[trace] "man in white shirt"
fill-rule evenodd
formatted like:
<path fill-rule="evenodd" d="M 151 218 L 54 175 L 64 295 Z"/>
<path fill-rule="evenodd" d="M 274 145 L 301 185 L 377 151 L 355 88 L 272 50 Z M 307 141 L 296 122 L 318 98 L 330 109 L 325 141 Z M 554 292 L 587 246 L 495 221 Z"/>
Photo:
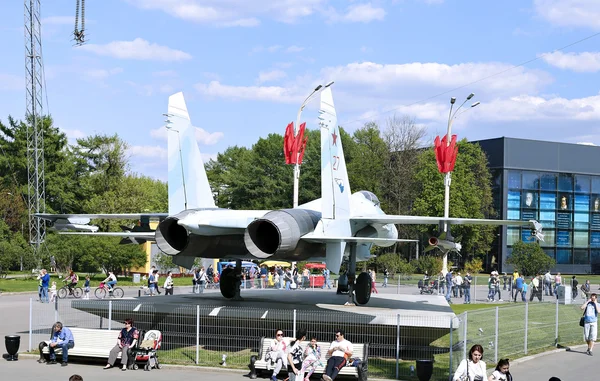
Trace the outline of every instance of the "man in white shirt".
<path fill-rule="evenodd" d="M 336 339 L 332 342 L 328 351 L 329 358 L 327 362 L 326 370 L 322 377 L 326 381 L 331 381 L 335 379 L 339 372 L 346 364 L 346 360 L 351 357 L 353 345 L 344 338 L 344 331 L 340 329 L 336 331 L 335 335 Z"/>

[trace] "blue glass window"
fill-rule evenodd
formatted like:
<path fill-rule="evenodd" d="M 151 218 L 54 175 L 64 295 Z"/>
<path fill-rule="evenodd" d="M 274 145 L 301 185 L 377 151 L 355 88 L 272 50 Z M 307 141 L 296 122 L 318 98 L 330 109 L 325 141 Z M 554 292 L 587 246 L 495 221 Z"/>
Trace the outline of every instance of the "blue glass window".
<path fill-rule="evenodd" d="M 555 227 L 555 221 L 556 215 L 554 211 L 540 211 L 540 221 L 542 224 L 543 228 L 551 228 Z"/>
<path fill-rule="evenodd" d="M 556 256 L 556 260 L 557 264 L 571 264 L 572 262 L 572 257 L 571 259 L 572 254 L 570 249 L 558 249 L 557 252 Z"/>
<path fill-rule="evenodd" d="M 529 229 L 523 228 L 522 231 L 521 236 L 521 240 L 526 243 L 531 243 L 536 242 L 536 238 L 531 234 L 531 229 Z"/>
<path fill-rule="evenodd" d="M 561 191 L 572 192 L 573 190 L 573 179 L 571 175 L 569 174 L 561 174 L 559 175 L 558 186 L 558 190 Z"/>
<path fill-rule="evenodd" d="M 517 228 L 513 227 L 508 227 L 507 230 L 507 245 L 511 246 L 518 242 L 520 237 L 520 230 L 517 226 Z"/>
<path fill-rule="evenodd" d="M 575 213 L 574 216 L 574 227 L 580 229 L 588 229 L 589 227 L 589 214 L 587 213 Z"/>
<path fill-rule="evenodd" d="M 592 231 L 590 237 L 590 246 L 593 248 L 600 248 L 600 232 Z"/>
<path fill-rule="evenodd" d="M 554 249 L 545 249 L 547 248 L 543 249 L 546 254 L 550 257 L 554 259 L 555 259 L 555 254 Z"/>
<path fill-rule="evenodd" d="M 558 230 L 557 233 L 556 242 L 556 246 L 565 247 L 571 247 L 571 243 L 572 241 L 571 237 L 571 233 L 570 231 Z"/>
<path fill-rule="evenodd" d="M 575 175 L 575 191 L 589 194 L 590 192 L 590 176 L 580 175 Z"/>
<path fill-rule="evenodd" d="M 536 190 L 539 189 L 539 173 L 535 172 L 530 172 L 524 171 L 522 174 L 522 188 L 525 189 L 532 189 Z"/>
<path fill-rule="evenodd" d="M 574 264 L 587 264 L 589 263 L 588 254 L 588 250 L 586 249 L 583 250 L 579 249 L 575 249 L 573 254 L 573 258 Z"/>
<path fill-rule="evenodd" d="M 508 209 L 507 214 L 507 219 L 512 220 L 520 220 L 520 211 L 517 209 Z"/>
<path fill-rule="evenodd" d="M 557 174 L 549 173 L 545 173 L 541 175 L 541 182 L 540 180 L 542 190 L 556 191 L 557 182 L 556 175 Z M 600 182 L 599 185 L 600 187 Z"/>
<path fill-rule="evenodd" d="M 574 247 L 583 247 L 587 248 L 588 246 L 589 233 L 586 231 L 575 231 L 573 237 L 574 237 L 573 244 Z"/>
<path fill-rule="evenodd" d="M 592 189 L 592 193 L 600 193 L 600 177 L 598 176 L 593 176 L 591 179 Z"/>
<path fill-rule="evenodd" d="M 596 230 L 600 230 L 600 213 L 592 213 L 591 218 L 591 229 Z"/>
<path fill-rule="evenodd" d="M 590 204 L 590 196 L 588 195 L 584 195 L 578 194 L 576 195 L 575 196 L 575 211 L 583 211 L 587 212 Z"/>
<path fill-rule="evenodd" d="M 572 225 L 572 213 L 568 213 L 560 212 L 557 215 L 556 224 L 558 228 L 564 228 L 566 229 L 571 227 Z"/>
<path fill-rule="evenodd" d="M 508 171 L 508 187 L 511 189 L 521 189 L 521 175 L 520 171 Z"/>
<path fill-rule="evenodd" d="M 520 208 L 520 201 L 521 195 L 520 197 L 520 192 L 516 191 L 509 191 L 508 194 L 508 208 Z"/>
<path fill-rule="evenodd" d="M 540 209 L 549 209 L 554 210 L 556 207 L 556 194 L 554 193 L 548 193 L 542 192 L 540 196 Z"/>
<path fill-rule="evenodd" d="M 543 232 L 544 234 L 544 241 L 540 241 L 540 246 L 545 247 L 554 247 L 555 245 L 555 230 L 545 230 L 545 228 Z"/>

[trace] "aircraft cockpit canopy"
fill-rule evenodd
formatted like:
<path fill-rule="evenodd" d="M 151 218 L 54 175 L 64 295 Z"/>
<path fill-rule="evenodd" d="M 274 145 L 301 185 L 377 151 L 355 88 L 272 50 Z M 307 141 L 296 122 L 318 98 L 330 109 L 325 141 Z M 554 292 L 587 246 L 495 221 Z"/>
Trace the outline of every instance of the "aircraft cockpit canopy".
<path fill-rule="evenodd" d="M 364 191 L 359 191 L 366 199 L 372 202 L 375 206 L 379 206 L 380 202 L 377 196 L 373 193 L 372 192 L 363 190 Z"/>

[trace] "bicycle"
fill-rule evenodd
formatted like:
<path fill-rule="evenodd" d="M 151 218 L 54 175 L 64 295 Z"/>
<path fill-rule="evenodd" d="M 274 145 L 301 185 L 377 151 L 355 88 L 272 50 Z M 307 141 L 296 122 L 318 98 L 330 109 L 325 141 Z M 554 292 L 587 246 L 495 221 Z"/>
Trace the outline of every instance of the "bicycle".
<path fill-rule="evenodd" d="M 95 293 L 96 298 L 100 299 L 104 299 L 107 295 L 107 293 L 109 297 L 119 298 L 122 298 L 124 295 L 124 291 L 122 288 L 118 287 L 108 288 L 110 287 L 103 282 L 100 282 L 99 286 L 95 291 L 94 295 Z"/>
<path fill-rule="evenodd" d="M 58 291 L 57 295 L 59 299 L 63 299 L 67 297 L 68 295 L 72 295 L 73 297 L 78 299 L 82 297 L 83 293 L 83 289 L 81 287 L 75 286 L 69 289 L 69 285 L 65 284 L 65 285 L 61 287 Z M 65 282 L 64 279 L 63 282 Z"/>

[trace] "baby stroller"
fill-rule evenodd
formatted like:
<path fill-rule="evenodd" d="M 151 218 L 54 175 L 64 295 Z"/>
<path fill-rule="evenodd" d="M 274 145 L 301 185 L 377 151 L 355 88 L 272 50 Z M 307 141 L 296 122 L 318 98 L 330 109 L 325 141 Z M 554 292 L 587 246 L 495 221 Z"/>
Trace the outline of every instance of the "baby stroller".
<path fill-rule="evenodd" d="M 149 330 L 143 335 L 143 339 L 134 350 L 135 354 L 135 361 L 131 367 L 135 370 L 139 369 L 138 363 L 143 364 L 145 371 L 149 371 L 154 368 L 158 369 L 162 368 L 158 360 L 157 351 L 160 348 L 162 340 L 162 335 L 160 331 L 156 330 Z"/>

